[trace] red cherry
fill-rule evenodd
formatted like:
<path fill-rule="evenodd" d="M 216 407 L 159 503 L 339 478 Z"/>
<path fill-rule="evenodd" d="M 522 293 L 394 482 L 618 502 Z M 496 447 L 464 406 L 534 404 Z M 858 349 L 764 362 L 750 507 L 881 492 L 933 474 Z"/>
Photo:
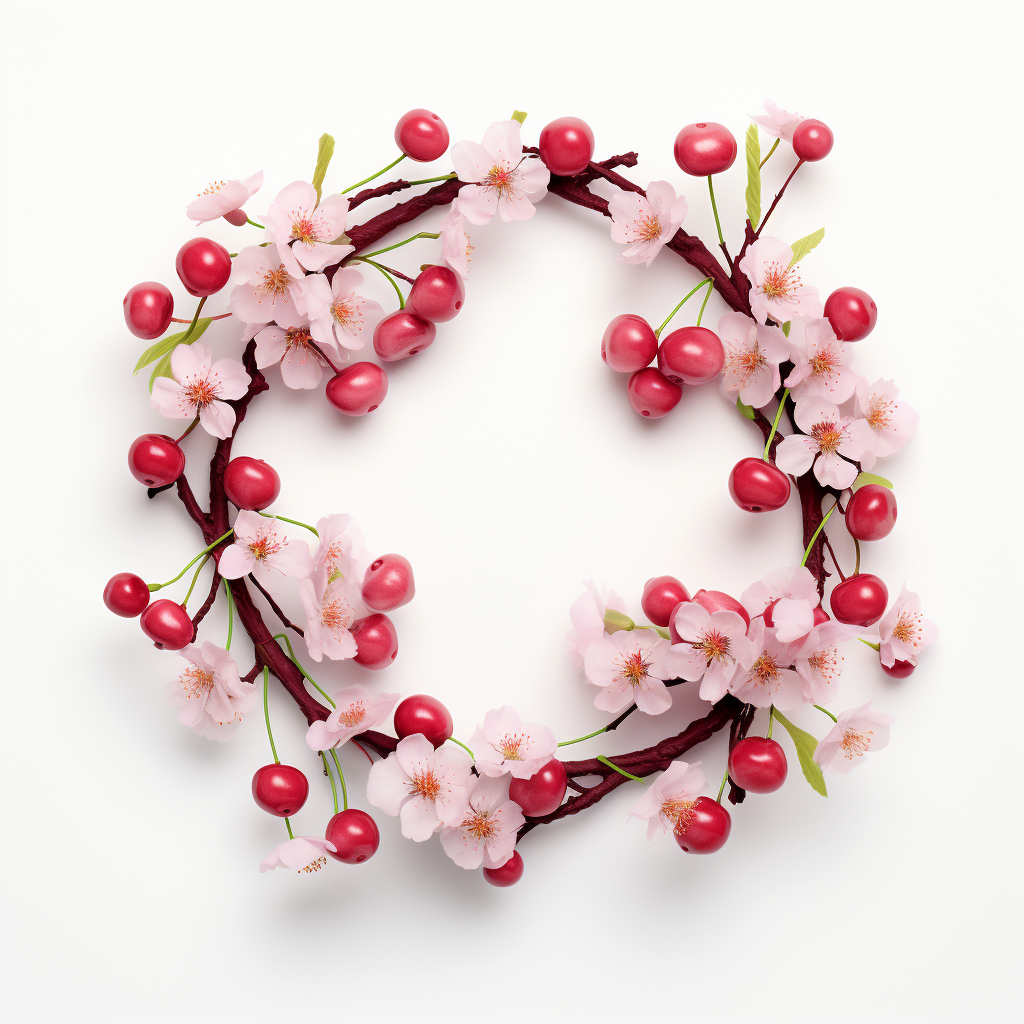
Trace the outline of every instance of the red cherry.
<path fill-rule="evenodd" d="M 103 593 L 103 601 L 108 609 L 118 615 L 129 618 L 139 616 L 150 602 L 150 592 L 147 584 L 137 575 L 125 572 L 114 575 L 105 586 Z"/>
<path fill-rule="evenodd" d="M 641 316 L 630 314 L 624 314 L 616 317 L 610 322 L 603 335 L 601 347 L 602 359 L 615 371 L 632 373 L 649 365 L 658 352 L 658 342 L 653 330 Z"/>
<path fill-rule="evenodd" d="M 129 448 L 128 461 L 130 470 L 135 479 L 151 487 L 161 487 L 174 483 L 184 471 L 185 461 L 184 453 L 175 441 L 167 435 L 145 434 L 136 439 Z"/>
<path fill-rule="evenodd" d="M 873 299 L 863 290 L 850 286 L 844 286 L 833 291 L 825 302 L 824 315 L 829 321 L 839 341 L 854 342 L 863 339 L 873 330 L 877 320 L 877 307 Z"/>
<path fill-rule="evenodd" d="M 881 485 L 870 484 L 861 487 L 853 494 L 847 507 L 846 516 L 847 529 L 852 536 L 862 541 L 872 541 L 884 538 L 893 530 L 897 516 L 897 506 L 895 496 L 889 488 Z"/>
<path fill-rule="evenodd" d="M 343 414 L 351 416 L 362 416 L 377 409 L 387 394 L 388 380 L 386 372 L 374 363 L 364 361 L 350 365 L 329 380 L 326 386 L 326 396 L 330 403 Z"/>
<path fill-rule="evenodd" d="M 914 670 L 916 666 L 910 662 L 897 659 L 892 666 L 881 665 L 884 672 L 888 675 L 894 678 L 900 679 L 908 677 Z"/>
<path fill-rule="evenodd" d="M 823 122 L 813 119 L 804 119 L 794 132 L 792 142 L 794 152 L 801 161 L 817 161 L 823 159 L 831 151 L 834 140 L 833 133 Z"/>
<path fill-rule="evenodd" d="M 514 851 L 512 856 L 501 868 L 483 868 L 483 875 L 486 881 L 497 887 L 507 887 L 515 884 L 521 879 L 524 867 L 522 859 L 518 851 Z"/>
<path fill-rule="evenodd" d="M 379 831 L 373 818 L 366 812 L 358 809 L 350 808 L 339 812 L 330 819 L 325 832 L 325 838 L 335 845 L 337 853 L 327 851 L 332 858 L 351 865 L 361 863 L 372 857 L 379 847 Z"/>
<path fill-rule="evenodd" d="M 654 419 L 662 417 L 672 410 L 682 397 L 682 389 L 667 379 L 659 370 L 649 367 L 637 371 L 630 377 L 627 387 L 627 395 L 632 408 L 642 416 Z"/>
<path fill-rule="evenodd" d="M 698 604 L 711 614 L 717 611 L 727 610 L 735 612 L 741 616 L 749 627 L 750 621 L 749 616 L 742 604 L 730 596 L 722 592 L 707 590 L 700 590 L 692 597 L 692 601 Z"/>
<path fill-rule="evenodd" d="M 735 138 L 725 126 L 711 122 L 703 122 L 685 126 L 677 135 L 674 146 L 675 159 L 680 168 L 691 175 L 707 176 L 725 171 L 734 163 L 737 152 L 737 143 Z"/>
<path fill-rule="evenodd" d="M 520 806 L 527 817 L 539 817 L 550 813 L 557 809 L 561 804 L 567 789 L 567 774 L 563 762 L 557 758 L 553 758 L 528 779 L 512 778 L 509 790 L 509 798 Z"/>
<path fill-rule="evenodd" d="M 748 737 L 737 742 L 730 752 L 728 761 L 729 775 L 736 784 L 751 793 L 762 794 L 774 792 L 784 784 L 788 771 L 787 760 L 782 747 L 774 740 L 761 737 Z"/>
<path fill-rule="evenodd" d="M 433 697 L 423 694 L 411 696 L 402 701 L 395 710 L 394 719 L 395 732 L 399 739 L 419 733 L 423 735 L 436 749 L 453 735 L 453 719 L 447 708 Z"/>
<path fill-rule="evenodd" d="M 594 135 L 589 126 L 581 119 L 574 117 L 561 117 L 545 126 L 540 133 L 538 146 L 541 158 L 552 174 L 560 176 L 571 176 L 582 172 L 588 165 L 594 153 Z"/>
<path fill-rule="evenodd" d="M 167 287 L 158 282 L 148 281 L 133 286 L 126 294 L 123 303 L 125 321 L 132 334 L 145 340 L 153 340 L 162 335 L 170 324 L 174 307 L 173 296 Z"/>
<path fill-rule="evenodd" d="M 406 303 L 406 309 L 431 323 L 446 322 L 454 318 L 462 307 L 465 296 L 465 290 L 462 278 L 448 267 L 437 265 L 433 265 L 422 271 L 415 280 Z"/>
<path fill-rule="evenodd" d="M 416 108 L 403 115 L 396 124 L 394 135 L 396 145 L 408 157 L 419 162 L 429 162 L 440 158 L 449 146 L 449 134 L 445 123 L 435 114 L 423 108 Z"/>
<path fill-rule="evenodd" d="M 694 854 L 710 854 L 720 849 L 728 839 L 731 828 L 731 818 L 727 810 L 714 800 L 701 796 L 694 803 L 689 813 L 682 822 L 683 827 L 675 830 L 675 839 L 680 848 L 686 852 Z"/>
<path fill-rule="evenodd" d="M 878 621 L 884 613 L 888 598 L 887 588 L 881 579 L 871 574 L 857 574 L 836 585 L 831 592 L 830 605 L 834 616 L 839 622 L 867 627 Z"/>
<path fill-rule="evenodd" d="M 178 252 L 176 260 L 176 269 L 179 277 L 188 292 L 194 296 L 203 297 L 211 295 L 221 290 L 227 283 L 230 277 L 232 268 L 230 255 L 224 247 L 207 238 L 196 238 L 184 244 Z"/>
<path fill-rule="evenodd" d="M 386 554 L 376 559 L 366 571 L 362 586 L 362 597 L 365 604 L 374 611 L 389 611 L 408 603 L 415 596 L 415 585 L 411 563 L 399 554 Z"/>
<path fill-rule="evenodd" d="M 140 624 L 143 631 L 155 644 L 159 649 L 170 650 L 179 650 L 187 646 L 192 642 L 195 630 L 192 622 L 185 609 L 179 604 L 167 599 L 159 599 L 148 605 L 141 615 Z"/>
<path fill-rule="evenodd" d="M 676 579 L 667 575 L 650 578 L 644 586 L 641 603 L 643 612 L 654 625 L 664 627 L 668 625 L 675 608 L 681 603 L 689 600 L 689 594 L 684 585 Z"/>
<path fill-rule="evenodd" d="M 435 337 L 436 329 L 433 323 L 403 308 L 382 319 L 375 329 L 373 337 L 374 350 L 381 359 L 389 362 L 404 359 L 431 345 Z"/>
<path fill-rule="evenodd" d="M 300 810 L 307 798 L 309 790 L 308 780 L 300 770 L 292 766 L 281 764 L 268 764 L 257 770 L 252 779 L 252 794 L 255 801 L 261 808 L 271 814 L 281 817 L 290 817 Z"/>
<path fill-rule="evenodd" d="M 223 218 L 230 224 L 234 226 L 244 226 L 248 221 L 248 217 L 244 210 L 240 209 L 236 209 L 223 215 Z"/>
<path fill-rule="evenodd" d="M 393 624 L 387 616 L 379 613 L 374 613 L 355 622 L 351 628 L 351 632 L 357 643 L 357 652 L 353 659 L 356 663 L 368 669 L 379 670 L 387 667 L 395 659 L 398 649 L 397 633 Z"/>
<path fill-rule="evenodd" d="M 684 383 L 692 385 L 702 384 L 715 378 L 723 370 L 725 355 L 721 341 L 715 333 L 703 327 L 688 326 L 674 331 L 663 339 L 658 350 L 658 367 L 668 379 L 677 384 Z"/>
<path fill-rule="evenodd" d="M 225 491 L 228 498 L 237 508 L 256 511 L 264 509 L 274 501 L 280 493 L 281 483 L 278 473 L 266 462 L 246 456 L 242 456 L 231 460 L 225 470 L 223 479 Z"/>
<path fill-rule="evenodd" d="M 741 460 L 734 466 L 729 478 L 729 491 L 735 503 L 744 510 L 757 513 L 776 510 L 784 506 L 789 499 L 791 488 L 789 477 L 772 464 L 758 458 L 750 457 Z"/>

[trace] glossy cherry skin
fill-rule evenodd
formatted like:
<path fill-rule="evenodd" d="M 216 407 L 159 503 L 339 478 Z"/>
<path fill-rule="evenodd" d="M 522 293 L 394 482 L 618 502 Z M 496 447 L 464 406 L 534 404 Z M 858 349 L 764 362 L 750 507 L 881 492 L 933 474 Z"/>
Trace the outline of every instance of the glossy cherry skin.
<path fill-rule="evenodd" d="M 136 439 L 129 448 L 128 461 L 130 470 L 135 479 L 149 487 L 162 487 L 173 483 L 181 476 L 185 466 L 185 456 L 182 450 L 174 440 L 167 435 L 145 434 Z"/>
<path fill-rule="evenodd" d="M 730 752 L 728 763 L 730 777 L 738 786 L 751 793 L 764 794 L 776 791 L 784 784 L 788 773 L 787 760 L 783 749 L 776 741 L 762 737 L 748 737 L 737 742 Z"/>
<path fill-rule="evenodd" d="M 243 209 L 236 209 L 223 215 L 223 219 L 233 226 L 243 226 L 248 222 L 248 218 Z"/>
<path fill-rule="evenodd" d="M 380 612 L 388 611 L 406 604 L 413 599 L 415 592 L 415 583 L 411 563 L 399 554 L 386 554 L 377 558 L 367 569 L 362 584 L 362 597 L 364 602 L 370 609 Z"/>
<path fill-rule="evenodd" d="M 149 604 L 141 614 L 140 623 L 143 632 L 152 640 L 158 648 L 166 650 L 180 650 L 192 642 L 194 634 L 194 626 L 185 609 L 179 604 L 167 599 L 160 599 Z"/>
<path fill-rule="evenodd" d="M 372 857 L 379 847 L 379 831 L 373 818 L 367 812 L 354 808 L 350 808 L 339 812 L 330 819 L 325 832 L 325 838 L 336 846 L 336 852 L 325 851 L 333 858 L 343 863 L 350 864 L 362 863 Z"/>
<path fill-rule="evenodd" d="M 643 612 L 654 625 L 664 627 L 668 625 L 675 608 L 681 603 L 689 600 L 690 596 L 684 585 L 677 579 L 667 575 L 650 578 L 644 586 L 641 603 Z"/>
<path fill-rule="evenodd" d="M 750 621 L 748 613 L 741 603 L 725 593 L 711 590 L 700 590 L 691 599 L 711 614 L 717 611 L 723 610 L 732 611 L 740 615 L 749 627 Z"/>
<path fill-rule="evenodd" d="M 757 513 L 776 510 L 784 506 L 790 497 L 791 485 L 788 476 L 772 464 L 758 458 L 750 457 L 741 460 L 734 467 L 729 476 L 729 491 L 735 503 L 744 510 Z"/>
<path fill-rule="evenodd" d="M 881 664 L 882 670 L 891 677 L 901 679 L 908 677 L 914 671 L 916 666 L 910 662 L 897 659 L 892 666 L 888 666 Z"/>
<path fill-rule="evenodd" d="M 872 332 L 877 320 L 877 306 L 869 294 L 862 290 L 851 286 L 844 286 L 833 291 L 825 302 L 824 313 L 839 341 L 854 342 L 862 339 Z"/>
<path fill-rule="evenodd" d="M 680 168 L 687 173 L 696 176 L 706 176 L 723 172 L 731 166 L 737 156 L 737 142 L 732 133 L 723 125 L 712 122 L 702 122 L 685 126 L 677 135 L 674 146 L 675 159 Z"/>
<path fill-rule="evenodd" d="M 174 303 L 172 294 L 166 286 L 158 282 L 148 281 L 133 286 L 124 297 L 123 304 L 125 321 L 132 334 L 144 340 L 152 340 L 158 338 L 166 331 L 173 315 Z"/>
<path fill-rule="evenodd" d="M 813 119 L 804 119 L 794 132 L 792 142 L 793 148 L 796 155 L 801 161 L 817 161 L 823 159 L 832 149 L 834 140 L 833 133 L 823 122 Z"/>
<path fill-rule="evenodd" d="M 501 868 L 483 868 L 483 875 L 486 881 L 497 887 L 506 887 L 516 884 L 522 877 L 524 868 L 523 861 L 518 851 L 514 851 L 512 856 Z"/>
<path fill-rule="evenodd" d="M 878 621 L 884 613 L 888 598 L 887 588 L 881 579 L 871 574 L 860 574 L 850 577 L 833 588 L 830 599 L 831 612 L 838 622 L 867 627 Z"/>
<path fill-rule="evenodd" d="M 406 309 L 424 319 L 433 323 L 446 322 L 454 318 L 461 309 L 465 298 L 465 288 L 461 277 L 448 267 L 435 265 L 422 271 L 415 280 L 406 303 Z"/>
<path fill-rule="evenodd" d="M 677 384 L 699 385 L 716 378 L 723 369 L 725 357 L 723 345 L 715 333 L 703 327 L 689 326 L 674 331 L 663 339 L 658 350 L 658 367 L 669 380 Z"/>
<path fill-rule="evenodd" d="M 593 156 L 595 143 L 592 129 L 582 120 L 575 117 L 562 117 L 551 122 L 541 130 L 538 146 L 541 158 L 552 174 L 560 176 L 571 176 L 582 172 L 588 165 Z"/>
<path fill-rule="evenodd" d="M 675 839 L 680 848 L 686 852 L 694 854 L 710 854 L 720 849 L 728 839 L 731 829 L 731 818 L 727 810 L 714 800 L 701 796 L 694 803 L 688 823 L 684 829 L 675 831 Z"/>
<path fill-rule="evenodd" d="M 551 813 L 560 806 L 567 790 L 567 773 L 562 761 L 554 757 L 528 779 L 512 778 L 509 790 L 509 798 L 520 806 L 527 817 L 538 817 Z"/>
<path fill-rule="evenodd" d="M 630 377 L 627 387 L 627 397 L 634 411 L 646 418 L 656 419 L 664 416 L 674 408 L 682 396 L 682 388 L 670 381 L 658 370 L 651 366 L 636 372 Z"/>
<path fill-rule="evenodd" d="M 847 528 L 851 535 L 861 541 L 872 541 L 884 538 L 893 530 L 897 516 L 897 503 L 893 492 L 886 486 L 871 484 L 860 487 L 852 496 L 847 506 L 846 517 Z"/>
<path fill-rule="evenodd" d="M 368 669 L 377 670 L 385 668 L 392 663 L 398 653 L 398 644 L 397 633 L 391 620 L 385 614 L 375 613 L 354 622 L 351 632 L 357 643 L 357 652 L 353 659 L 356 663 Z"/>
<path fill-rule="evenodd" d="M 329 402 L 342 413 L 349 416 L 362 416 L 376 410 L 382 402 L 388 391 L 388 378 L 384 369 L 371 362 L 365 361 L 350 365 L 328 381 L 326 388 L 326 396 Z"/>
<path fill-rule="evenodd" d="M 445 123 L 435 114 L 423 108 L 416 108 L 403 115 L 396 124 L 394 138 L 397 146 L 408 157 L 419 162 L 429 162 L 440 158 L 449 146 L 449 134 Z"/>
<path fill-rule="evenodd" d="M 224 472 L 224 485 L 227 498 L 240 509 L 261 511 L 268 506 L 280 495 L 281 482 L 278 473 L 266 462 L 246 456 L 240 456 L 230 461 Z"/>
<path fill-rule="evenodd" d="M 126 572 L 114 575 L 105 586 L 103 593 L 103 601 L 108 609 L 118 615 L 129 618 L 139 616 L 150 602 L 150 591 L 145 581 L 135 574 Z"/>
<path fill-rule="evenodd" d="M 212 240 L 204 238 L 196 238 L 184 244 L 179 251 L 176 258 L 176 268 L 178 275 L 186 289 L 192 296 L 203 297 L 214 294 L 222 289 L 227 283 L 230 277 L 232 268 L 231 259 L 227 249 Z"/>
<path fill-rule="evenodd" d="M 291 817 L 304 805 L 308 796 L 309 786 L 306 776 L 297 768 L 282 764 L 268 764 L 257 770 L 252 779 L 252 794 L 255 801 L 261 808 L 271 814 L 281 817 Z"/>
<path fill-rule="evenodd" d="M 387 362 L 397 361 L 415 354 L 432 344 L 436 334 L 436 329 L 433 323 L 403 308 L 382 319 L 375 329 L 373 337 L 374 350 L 381 359 Z"/>
<path fill-rule="evenodd" d="M 432 696 L 420 694 L 411 696 L 402 701 L 395 710 L 394 719 L 394 726 L 397 737 L 401 739 L 413 734 L 422 734 L 437 749 L 453 735 L 453 719 L 446 707 Z"/>
<path fill-rule="evenodd" d="M 643 317 L 632 314 L 623 314 L 616 317 L 610 322 L 603 335 L 601 347 L 602 359 L 615 371 L 632 373 L 648 366 L 658 353 L 658 342 L 653 330 Z"/>

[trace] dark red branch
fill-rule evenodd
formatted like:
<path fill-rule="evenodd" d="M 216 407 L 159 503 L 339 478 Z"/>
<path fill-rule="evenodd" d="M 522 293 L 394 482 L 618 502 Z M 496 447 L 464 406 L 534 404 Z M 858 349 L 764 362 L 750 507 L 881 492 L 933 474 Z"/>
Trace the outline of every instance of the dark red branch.
<path fill-rule="evenodd" d="M 263 596 L 267 601 L 274 613 L 285 627 L 294 631 L 300 636 L 304 636 L 304 631 L 289 620 L 272 596 L 262 585 L 251 572 L 248 577 L 250 581 Z"/>

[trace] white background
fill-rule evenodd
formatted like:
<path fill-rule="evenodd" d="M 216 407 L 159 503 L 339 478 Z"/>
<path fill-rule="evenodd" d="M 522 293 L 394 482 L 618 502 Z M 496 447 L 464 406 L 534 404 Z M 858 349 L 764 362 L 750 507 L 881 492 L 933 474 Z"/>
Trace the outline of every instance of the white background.
<path fill-rule="evenodd" d="M 1008 638 L 1017 621 L 1018 384 L 1019 136 L 1016 5 L 960 4 L 394 4 L 6 5 L 4 10 L 5 432 L 4 876 L 5 1011 L 14 1020 L 280 1020 L 291 1014 L 382 1020 L 656 1019 L 1005 1020 L 1018 1013 L 1019 666 Z M 789 241 L 825 224 L 827 238 L 803 266 L 824 295 L 843 283 L 866 287 L 881 308 L 877 330 L 856 349 L 861 373 L 895 378 L 922 418 L 914 443 L 878 469 L 895 481 L 901 517 L 893 536 L 865 551 L 866 569 L 919 591 L 942 636 L 910 680 L 888 682 L 867 647 L 850 651 L 840 708 L 867 700 L 896 716 L 891 746 L 818 798 L 794 769 L 783 791 L 736 808 L 731 842 L 708 859 L 645 842 L 642 823 L 625 821 L 637 785 L 523 842 L 524 881 L 503 891 L 452 865 L 436 842 L 413 845 L 380 813 L 381 851 L 363 867 L 258 875 L 257 865 L 285 831 L 250 800 L 250 777 L 270 754 L 258 714 L 226 746 L 207 742 L 178 724 L 163 691 L 181 664 L 103 608 L 98 595 L 115 570 L 169 579 L 200 545 L 172 493 L 150 502 L 125 469 L 125 450 L 139 432 L 168 429 L 131 370 L 142 346 L 123 327 L 120 298 L 139 279 L 167 281 L 186 315 L 191 307 L 172 270 L 176 248 L 195 233 L 182 208 L 209 180 L 267 172 L 255 215 L 287 181 L 310 176 L 321 132 L 339 140 L 327 187 L 341 189 L 393 159 L 392 123 L 415 105 L 437 110 L 456 139 L 479 139 L 489 122 L 527 109 L 527 142 L 553 117 L 577 113 L 594 127 L 598 157 L 638 149 L 637 181 L 666 177 L 690 197 L 689 231 L 714 236 L 706 189 L 674 166 L 671 142 L 681 125 L 710 118 L 741 134 L 765 97 L 828 122 L 837 137 L 831 157 L 800 172 L 771 229 Z M 620 588 L 636 613 L 643 581 L 660 573 L 731 593 L 800 554 L 797 504 L 764 518 L 740 513 L 726 493 L 728 468 L 761 440 L 712 387 L 690 391 L 668 419 L 642 423 L 598 355 L 600 333 L 614 314 L 633 310 L 657 323 L 698 276 L 667 250 L 650 269 L 617 265 L 605 220 L 550 197 L 530 223 L 479 228 L 466 308 L 425 354 L 393 368 L 386 404 L 366 420 L 344 421 L 319 394 L 288 393 L 272 369 L 272 392 L 254 404 L 235 449 L 271 461 L 285 481 L 277 511 L 307 521 L 336 510 L 354 513 L 375 552 L 402 551 L 416 566 L 417 600 L 395 614 L 402 652 L 376 688 L 442 696 L 466 740 L 485 710 L 506 701 L 568 738 L 604 722 L 562 651 L 568 608 L 586 575 Z M 330 802 L 293 705 L 275 691 L 271 705 L 282 755 L 309 773 L 313 791 L 295 826 L 319 834 Z M 669 714 L 575 749 L 580 757 L 632 748 L 681 728 L 695 708 L 681 700 Z M 723 220 L 735 252 L 745 183 L 742 157 L 718 184 Z M 342 755 L 356 803 L 364 805 L 365 758 L 347 747 Z M 404 270 L 437 259 L 437 244 L 422 240 L 392 257 Z M 196 488 L 210 443 L 199 431 L 186 442 Z M 221 354 L 238 353 L 236 328 L 221 324 L 206 336 Z M 784 146 L 764 171 L 769 196 L 792 164 Z M 699 750 L 709 778 L 723 771 L 722 737 Z M 218 221 L 202 231 L 236 248 L 248 234 Z M 324 684 L 369 677 L 355 666 L 320 669 Z M 222 644 L 225 618 L 215 613 L 202 634 Z M 797 719 L 821 736 L 829 723 L 811 709 Z"/>

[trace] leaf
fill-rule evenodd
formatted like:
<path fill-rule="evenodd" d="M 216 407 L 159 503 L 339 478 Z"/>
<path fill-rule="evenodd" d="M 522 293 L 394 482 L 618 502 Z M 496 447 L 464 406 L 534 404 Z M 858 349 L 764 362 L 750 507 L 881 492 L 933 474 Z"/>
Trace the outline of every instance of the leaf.
<path fill-rule="evenodd" d="M 316 191 L 318 204 L 320 200 L 323 182 L 335 148 L 335 140 L 333 136 L 325 133 L 320 139 L 316 165 L 312 179 L 312 183 Z"/>
<path fill-rule="evenodd" d="M 515 110 L 512 115 L 512 119 L 518 121 L 522 125 L 527 117 L 528 116 L 526 112 Z"/>
<path fill-rule="evenodd" d="M 871 484 L 879 485 L 887 488 L 893 490 L 893 484 L 888 480 L 880 476 L 862 471 L 852 484 L 852 490 L 856 491 L 860 487 Z"/>
<path fill-rule="evenodd" d="M 665 639 L 671 639 L 671 633 L 667 628 L 656 626 L 651 627 L 660 636 Z"/>
<path fill-rule="evenodd" d="M 746 154 L 748 182 L 746 192 L 746 205 L 747 215 L 753 229 L 757 228 L 760 220 L 761 208 L 760 148 L 757 124 L 751 124 L 746 134 Z"/>
<path fill-rule="evenodd" d="M 791 329 L 792 321 L 786 321 L 782 326 L 783 334 L 788 338 L 790 334 Z"/>
<path fill-rule="evenodd" d="M 605 614 L 604 619 L 605 630 L 610 633 L 622 630 L 629 631 L 635 629 L 635 624 L 633 620 L 623 613 L 608 609 Z"/>
<path fill-rule="evenodd" d="M 149 383 L 149 390 L 151 393 L 156 379 L 161 376 L 172 377 L 171 366 L 171 357 L 172 353 L 168 351 L 160 360 L 153 369 Z"/>
<path fill-rule="evenodd" d="M 143 367 L 148 365 L 157 359 L 172 351 L 177 345 L 183 341 L 188 333 L 187 329 L 159 340 L 143 353 L 132 374 L 137 374 Z M 189 337 L 189 343 L 198 339 L 212 322 L 213 318 L 202 318 L 197 322 L 194 330 Z"/>
<path fill-rule="evenodd" d="M 743 403 L 741 399 L 737 398 L 736 403 L 736 407 L 742 415 L 751 420 L 755 420 L 755 413 L 753 408 Z"/>
<path fill-rule="evenodd" d="M 825 232 L 825 228 L 821 228 L 816 231 L 794 242 L 792 246 L 793 255 L 790 266 L 793 266 L 801 260 L 823 240 Z"/>
<path fill-rule="evenodd" d="M 794 743 L 799 761 L 805 778 L 814 790 L 824 797 L 828 795 L 824 778 L 821 769 L 813 759 L 813 754 L 818 742 L 814 736 L 800 729 L 783 716 L 779 711 L 775 709 L 774 717 L 785 727 Z"/>

